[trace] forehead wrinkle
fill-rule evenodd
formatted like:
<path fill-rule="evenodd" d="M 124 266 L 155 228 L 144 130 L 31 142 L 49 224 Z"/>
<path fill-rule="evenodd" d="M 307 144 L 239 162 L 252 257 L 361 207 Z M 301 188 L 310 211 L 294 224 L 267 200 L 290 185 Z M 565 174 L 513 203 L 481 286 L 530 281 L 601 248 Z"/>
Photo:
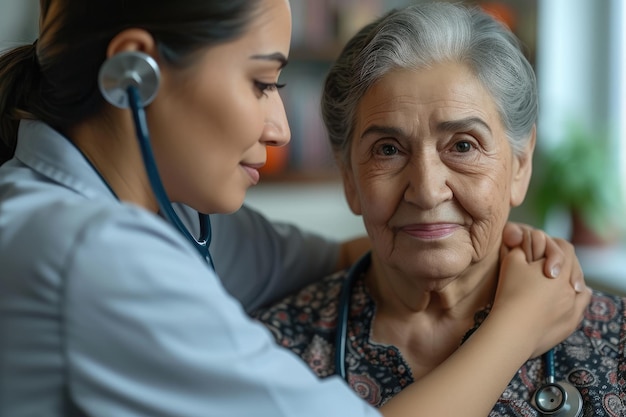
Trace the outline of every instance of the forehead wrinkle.
<path fill-rule="evenodd" d="M 382 98 L 378 98 L 375 92 L 370 91 L 371 94 L 365 95 L 361 100 L 357 108 L 357 114 L 361 120 L 368 120 L 375 119 L 389 113 L 396 115 L 403 115 L 402 111 L 409 106 L 412 113 L 418 113 L 412 108 L 421 104 L 421 103 L 416 100 L 415 96 L 408 94 L 397 94 L 392 91 L 386 90 Z M 374 102 L 373 98 L 376 98 Z"/>
<path fill-rule="evenodd" d="M 402 129 L 395 126 L 379 125 L 373 124 L 366 129 L 361 135 L 359 139 L 362 140 L 367 136 L 371 134 L 375 134 L 383 136 L 398 137 L 405 137 L 406 133 Z"/>
<path fill-rule="evenodd" d="M 443 132 L 469 131 L 473 130 L 477 128 L 481 130 L 487 130 L 491 135 L 492 131 L 490 127 L 482 118 L 475 116 L 470 116 L 468 117 L 450 120 L 446 120 L 436 123 L 436 130 Z"/>
<path fill-rule="evenodd" d="M 362 140 L 370 134 L 375 134 L 393 137 L 407 137 L 408 133 L 405 129 L 405 124 L 401 122 L 398 116 L 403 117 L 404 113 L 397 111 L 400 109 L 394 106 L 388 107 L 387 103 L 398 101 L 393 99 L 383 103 L 377 103 L 367 108 L 360 108 L 358 111 L 358 134 L 358 139 Z M 418 124 L 417 118 L 412 121 Z M 388 117 L 391 113 L 392 117 Z M 378 110 L 374 109 L 381 108 Z"/>

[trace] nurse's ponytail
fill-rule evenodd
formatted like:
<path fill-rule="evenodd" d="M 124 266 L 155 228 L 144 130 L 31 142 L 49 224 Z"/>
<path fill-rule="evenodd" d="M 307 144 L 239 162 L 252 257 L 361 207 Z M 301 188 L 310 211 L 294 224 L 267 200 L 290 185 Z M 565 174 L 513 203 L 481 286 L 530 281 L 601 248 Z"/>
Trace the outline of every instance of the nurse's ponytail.
<path fill-rule="evenodd" d="M 17 131 L 20 119 L 33 117 L 32 110 L 37 107 L 36 103 L 39 87 L 39 70 L 36 55 L 36 44 L 14 48 L 0 55 L 0 165 L 13 157 L 17 139 Z"/>
<path fill-rule="evenodd" d="M 105 60 L 109 42 L 124 28 L 136 27 L 150 32 L 156 41 L 165 64 L 183 67 L 194 64 L 193 56 L 196 51 L 234 39 L 243 34 L 254 15 L 263 11 L 261 0 L 188 0 L 177 2 L 142 0 L 89 0 L 89 7 L 85 6 L 85 2 L 64 0 L 40 0 L 40 28 L 38 41 L 34 44 L 13 49 L 0 56 L 0 164 L 14 157 L 19 120 L 30 118 L 40 120 L 63 134 L 84 120 L 97 115 L 106 106 L 97 83 L 99 69 Z"/>

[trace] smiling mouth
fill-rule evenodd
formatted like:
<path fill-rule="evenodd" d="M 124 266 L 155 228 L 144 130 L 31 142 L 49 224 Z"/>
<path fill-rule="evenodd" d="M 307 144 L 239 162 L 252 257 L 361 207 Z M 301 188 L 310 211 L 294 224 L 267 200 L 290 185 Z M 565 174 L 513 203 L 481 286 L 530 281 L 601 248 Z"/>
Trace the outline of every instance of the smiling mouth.
<path fill-rule="evenodd" d="M 401 231 L 415 238 L 426 240 L 431 240 L 444 238 L 453 234 L 460 227 L 458 224 L 441 223 L 437 224 L 422 224 L 405 226 L 401 228 Z"/>
<path fill-rule="evenodd" d="M 263 163 L 259 164 L 243 164 L 242 162 L 241 166 L 248 175 L 252 181 L 252 185 L 256 185 L 259 182 L 260 178 L 260 174 L 259 169 L 264 165 Z"/>

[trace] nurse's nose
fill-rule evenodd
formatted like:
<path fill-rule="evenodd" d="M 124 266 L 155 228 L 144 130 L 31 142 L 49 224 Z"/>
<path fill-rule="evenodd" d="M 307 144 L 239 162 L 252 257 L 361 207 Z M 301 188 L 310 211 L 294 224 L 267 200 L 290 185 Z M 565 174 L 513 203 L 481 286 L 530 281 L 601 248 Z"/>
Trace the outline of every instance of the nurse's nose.
<path fill-rule="evenodd" d="M 268 95 L 267 112 L 263 133 L 260 141 L 264 143 L 268 146 L 283 146 L 287 144 L 291 137 L 290 129 L 288 123 L 284 106 L 282 99 L 276 90 Z"/>

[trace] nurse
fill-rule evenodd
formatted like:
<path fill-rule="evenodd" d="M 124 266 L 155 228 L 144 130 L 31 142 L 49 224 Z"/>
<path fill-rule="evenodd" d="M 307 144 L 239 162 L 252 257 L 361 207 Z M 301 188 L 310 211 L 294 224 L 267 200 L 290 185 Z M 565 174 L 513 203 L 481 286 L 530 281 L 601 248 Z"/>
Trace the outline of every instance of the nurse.
<path fill-rule="evenodd" d="M 339 379 L 319 381 L 296 356 L 276 346 L 267 330 L 247 317 L 241 304 L 224 289 L 221 281 L 192 244 L 159 215 L 159 204 L 138 143 L 131 111 L 106 103 L 97 82 L 102 65 L 126 53 L 156 61 L 162 78 L 156 97 L 145 110 L 158 172 L 168 198 L 204 213 L 228 213 L 240 208 L 247 189 L 259 180 L 258 169 L 265 161 L 266 146 L 282 146 L 290 139 L 277 79 L 288 57 L 292 21 L 287 0 L 170 1 L 104 0 L 41 0 L 40 36 L 36 44 L 11 50 L 0 59 L 0 136 L 3 142 L 0 172 L 0 415 L 13 417 L 40 416 L 377 416 L 485 415 L 518 367 L 531 356 L 546 350 L 566 337 L 577 325 L 590 294 L 573 290 L 569 279 L 583 283 L 570 246 L 556 240 L 565 254 L 558 279 L 543 278 L 544 261 L 528 262 L 517 248 L 503 262 L 503 279 L 498 288 L 499 306 L 451 359 L 377 411 L 364 403 Z M 472 404 L 455 404 L 444 397 L 457 386 L 476 390 Z M 540 291 L 555 301 L 527 312 L 525 298 Z M 510 327 L 534 322 L 535 334 L 509 334 Z M 543 254 L 551 243 L 541 239 L 530 255 Z M 514 293 L 521 279 L 530 291 Z"/>

